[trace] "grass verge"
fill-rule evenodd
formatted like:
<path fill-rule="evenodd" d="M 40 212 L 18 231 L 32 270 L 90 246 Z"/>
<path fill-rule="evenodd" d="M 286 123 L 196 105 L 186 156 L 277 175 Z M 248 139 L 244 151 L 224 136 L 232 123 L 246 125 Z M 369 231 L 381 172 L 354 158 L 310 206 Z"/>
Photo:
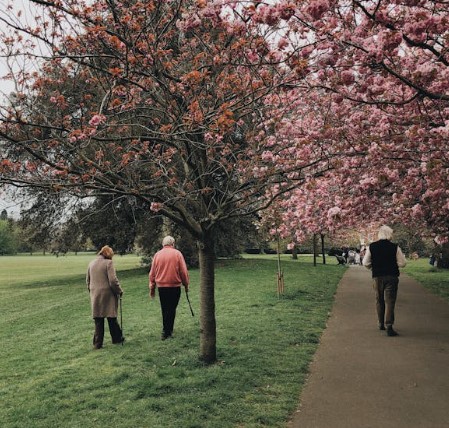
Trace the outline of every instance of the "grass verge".
<path fill-rule="evenodd" d="M 433 293 L 449 301 L 449 269 L 441 269 L 434 267 L 429 264 L 428 259 L 423 258 L 415 261 L 408 261 L 407 265 L 404 269 L 404 272 L 412 277 L 422 284 L 426 288 Z"/>

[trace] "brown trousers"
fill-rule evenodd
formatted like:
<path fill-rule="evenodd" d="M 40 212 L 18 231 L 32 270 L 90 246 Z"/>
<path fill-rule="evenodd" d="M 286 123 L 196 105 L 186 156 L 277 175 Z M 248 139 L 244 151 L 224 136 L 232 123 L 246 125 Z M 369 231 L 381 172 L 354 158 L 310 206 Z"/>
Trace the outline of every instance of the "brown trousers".
<path fill-rule="evenodd" d="M 395 305 L 397 297 L 399 278 L 396 276 L 383 276 L 381 277 L 377 277 L 373 279 L 373 286 L 375 293 L 376 307 L 379 325 L 393 326 L 395 318 Z"/>
<path fill-rule="evenodd" d="M 105 318 L 101 317 L 94 318 L 95 326 L 95 331 L 93 339 L 93 344 L 94 348 L 98 349 L 102 348 L 103 344 L 104 336 L 104 319 Z M 117 318 L 107 318 L 110 333 L 112 340 L 112 344 L 122 343 L 123 339 L 122 335 L 122 331 L 117 321 Z"/>

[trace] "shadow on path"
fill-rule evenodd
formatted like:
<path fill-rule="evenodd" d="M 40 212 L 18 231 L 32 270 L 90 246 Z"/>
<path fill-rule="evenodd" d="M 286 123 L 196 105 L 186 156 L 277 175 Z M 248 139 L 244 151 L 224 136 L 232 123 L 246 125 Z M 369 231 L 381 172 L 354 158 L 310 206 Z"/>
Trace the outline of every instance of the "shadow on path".
<path fill-rule="evenodd" d="M 361 266 L 350 266 L 339 284 L 331 315 L 310 368 L 310 375 L 301 395 L 299 408 L 288 424 L 288 428 L 449 428 L 449 303 L 431 294 L 412 278 L 401 273 L 396 310 L 395 330 L 399 333 L 399 337 L 387 337 L 384 331 L 378 331 L 370 272 Z"/>

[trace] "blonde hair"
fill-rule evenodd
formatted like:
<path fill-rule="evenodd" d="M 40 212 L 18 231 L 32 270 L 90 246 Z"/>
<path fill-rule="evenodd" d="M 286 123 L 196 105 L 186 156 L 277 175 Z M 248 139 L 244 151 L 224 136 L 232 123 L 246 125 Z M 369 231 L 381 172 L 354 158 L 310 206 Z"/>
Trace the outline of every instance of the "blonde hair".
<path fill-rule="evenodd" d="M 386 225 L 384 225 L 380 227 L 378 234 L 378 238 L 381 239 L 391 240 L 391 239 L 393 235 L 393 229 Z"/>
<path fill-rule="evenodd" d="M 114 257 L 114 253 L 112 249 L 112 248 L 107 245 L 104 245 L 99 252 L 99 255 L 101 255 L 107 259 L 112 259 L 113 255 Z"/>

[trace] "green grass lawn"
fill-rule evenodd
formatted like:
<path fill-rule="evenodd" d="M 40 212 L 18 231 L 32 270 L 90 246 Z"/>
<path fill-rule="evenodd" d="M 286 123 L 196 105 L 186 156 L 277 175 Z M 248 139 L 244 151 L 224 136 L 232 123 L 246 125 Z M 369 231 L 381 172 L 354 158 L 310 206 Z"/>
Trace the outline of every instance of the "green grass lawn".
<path fill-rule="evenodd" d="M 404 269 L 404 272 L 410 275 L 418 281 L 431 292 L 449 301 L 449 269 L 439 269 L 434 267 L 429 264 L 429 259 L 424 258 L 414 261 L 408 261 L 407 265 Z"/>
<path fill-rule="evenodd" d="M 76 277 L 85 272 L 88 264 L 95 257 L 95 253 L 80 253 L 76 255 L 60 256 L 36 254 L 31 256 L 27 255 L 13 256 L 0 256 L 0 288 L 7 287 L 14 285 L 34 284 L 51 280 L 61 279 L 66 279 Z M 133 269 L 139 267 L 140 263 L 140 257 L 133 255 L 120 256 L 116 255 L 113 260 L 117 270 Z"/>
<path fill-rule="evenodd" d="M 111 344 L 107 333 L 104 348 L 95 352 L 92 348 L 93 323 L 84 279 L 87 263 L 94 255 L 55 257 L 47 256 L 1 257 L 0 298 L 1 365 L 0 396 L 0 423 L 1 427 L 129 427 L 138 428 L 207 427 L 282 427 L 296 409 L 301 389 L 332 305 L 336 287 L 345 269 L 332 263 L 313 267 L 309 257 L 294 261 L 286 255 L 282 262 L 285 280 L 285 294 L 279 299 L 276 292 L 277 261 L 275 257 L 257 257 L 232 261 L 218 261 L 216 274 L 217 364 L 204 367 L 199 361 L 199 307 L 198 270 L 192 270 L 190 295 L 195 314 L 192 318 L 183 294 L 178 311 L 173 340 L 160 341 L 161 321 L 159 302 L 148 300 L 147 271 L 143 269 L 126 270 L 138 265 L 138 258 L 115 256 L 114 261 L 125 293 L 123 299 L 123 324 L 126 341 L 124 346 Z"/>
<path fill-rule="evenodd" d="M 43 427 L 103 427 L 164 428 L 283 427 L 297 407 L 300 392 L 331 308 L 336 287 L 345 269 L 329 258 L 328 265 L 312 267 L 312 257 L 302 256 L 297 262 L 285 255 L 282 260 L 285 280 L 285 294 L 279 299 L 276 292 L 277 261 L 275 256 L 253 256 L 233 261 L 219 260 L 216 273 L 217 364 L 206 367 L 199 362 L 199 308 L 198 271 L 192 269 L 190 298 L 196 315 L 192 317 L 183 294 L 178 310 L 174 340 L 160 341 L 161 321 L 159 303 L 148 299 L 147 270 L 137 268 L 140 259 L 135 256 L 115 256 L 114 260 L 125 294 L 123 298 L 123 323 L 126 340 L 124 346 L 110 344 L 107 332 L 104 349 L 94 351 L 91 344 L 93 329 L 88 296 L 85 285 L 85 270 L 93 254 L 61 257 L 47 256 L 0 257 L 0 369 L 0 426 L 4 428 Z M 435 292 L 448 299 L 449 271 L 432 269 L 424 259 L 408 263 L 405 271 Z"/>

